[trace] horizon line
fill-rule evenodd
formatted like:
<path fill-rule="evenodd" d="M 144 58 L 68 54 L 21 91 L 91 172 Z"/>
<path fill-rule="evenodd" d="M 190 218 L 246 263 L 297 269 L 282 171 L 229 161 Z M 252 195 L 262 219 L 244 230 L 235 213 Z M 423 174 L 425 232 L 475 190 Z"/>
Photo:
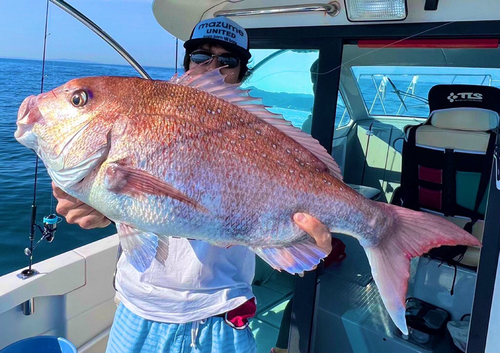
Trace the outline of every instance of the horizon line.
<path fill-rule="evenodd" d="M 91 64 L 108 65 L 128 67 L 133 68 L 132 66 L 126 63 L 122 64 L 114 63 L 106 63 L 89 60 L 79 60 L 73 59 L 57 58 L 55 59 L 46 59 L 46 61 L 61 62 L 84 63 Z M 0 59 L 20 60 L 41 61 L 43 59 L 28 58 L 22 57 L 8 57 L 0 56 Z M 175 70 L 175 66 L 161 66 L 149 65 L 145 65 L 139 64 L 144 67 L 155 68 L 171 69 Z M 180 66 L 177 67 L 180 68 Z"/>

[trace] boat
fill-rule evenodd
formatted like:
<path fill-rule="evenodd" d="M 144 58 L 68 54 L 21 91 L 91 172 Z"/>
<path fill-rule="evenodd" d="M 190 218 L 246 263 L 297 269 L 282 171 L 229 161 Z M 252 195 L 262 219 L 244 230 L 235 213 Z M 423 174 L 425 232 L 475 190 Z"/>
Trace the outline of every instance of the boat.
<path fill-rule="evenodd" d="M 500 87 L 500 2 L 484 0 L 480 6 L 469 1 L 344 0 L 321 3 L 310 0 L 263 1 L 253 0 L 220 2 L 213 0 L 154 0 L 152 10 L 158 23 L 181 41 L 188 39 L 194 25 L 201 19 L 228 16 L 248 30 L 252 49 L 252 73 L 243 84 L 253 95 L 262 97 L 265 104 L 300 128 L 306 128 L 335 158 L 341 168 L 345 181 L 378 202 L 399 203 L 403 173 L 412 162 L 403 151 L 407 149 L 411 127 L 428 129 L 437 128 L 430 119 L 433 87 L 441 84 L 447 89 L 479 86 Z M 477 192 L 482 179 L 489 181 L 482 218 L 473 224 L 473 231 L 482 241 L 482 249 L 467 249 L 460 260 L 446 261 L 427 254 L 412 261 L 407 307 L 410 335 L 404 335 L 396 329 L 383 306 L 363 251 L 356 240 L 339 234 L 333 234 L 345 244 L 346 259 L 340 263 L 298 277 L 275 271 L 261 261 L 257 262 L 254 290 L 258 301 L 257 314 L 251 323 L 259 352 L 267 352 L 275 345 L 285 308 L 293 296 L 288 352 L 461 352 L 500 352 L 500 222 L 500 185 L 496 151 L 491 155 L 481 152 L 489 163 L 493 161 L 492 174 L 480 172 L 475 180 Z M 0 349 L 25 338 L 45 335 L 65 337 L 75 345 L 80 353 L 104 352 L 116 307 L 113 281 L 118 245 L 117 235 L 113 235 L 33 265 L 35 275 L 25 276 L 21 269 L 0 277 Z M 479 108 L 466 111 L 470 130 L 487 133 L 495 138 L 498 119 L 496 107 Z M 50 0 L 84 23 L 112 46 L 146 79 L 148 74 L 120 45 L 63 0 Z M 449 90 L 442 100 L 475 100 L 478 92 Z M 484 111 L 496 126 L 475 130 Z M 470 218 L 447 216 L 465 227 Z M 421 210 L 436 213 L 431 204 Z M 314 93 L 311 73 L 316 74 Z M 472 195 L 472 210 L 477 199 Z M 466 187 L 474 183 L 466 178 Z"/>

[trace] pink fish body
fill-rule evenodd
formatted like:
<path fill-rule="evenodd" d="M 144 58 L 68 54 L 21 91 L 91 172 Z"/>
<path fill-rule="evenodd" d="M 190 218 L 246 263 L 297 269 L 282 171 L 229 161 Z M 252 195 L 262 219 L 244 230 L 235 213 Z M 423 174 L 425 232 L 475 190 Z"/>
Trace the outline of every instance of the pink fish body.
<path fill-rule="evenodd" d="M 118 77 L 100 77 L 75 79 L 49 92 L 26 98 L 19 110 L 16 138 L 39 155 L 55 183 L 69 194 L 90 205 L 117 223 L 119 238 L 128 260 L 140 271 L 147 270 L 154 258 L 163 263 L 168 254 L 168 236 L 202 240 L 220 246 L 245 245 L 275 268 L 297 273 L 311 269 L 326 255 L 311 238 L 297 227 L 291 218 L 295 212 L 305 212 L 315 216 L 333 232 L 348 234 L 358 239 L 365 249 L 371 265 L 373 275 L 385 304 L 396 325 L 406 334 L 404 311 L 410 259 L 440 245 L 481 245 L 474 237 L 455 225 L 439 217 L 368 200 L 343 183 L 336 163 L 316 141 L 281 118 L 270 113 L 237 87 L 225 84 L 217 70 L 198 77 L 184 76 L 168 82 Z"/>

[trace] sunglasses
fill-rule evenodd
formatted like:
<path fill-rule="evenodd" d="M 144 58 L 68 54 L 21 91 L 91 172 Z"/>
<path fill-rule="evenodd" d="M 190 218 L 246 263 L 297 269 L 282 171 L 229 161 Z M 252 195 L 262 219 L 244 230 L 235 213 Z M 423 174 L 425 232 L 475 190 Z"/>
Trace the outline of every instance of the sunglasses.
<path fill-rule="evenodd" d="M 222 53 L 224 54 L 215 55 L 205 51 L 195 51 L 189 55 L 192 62 L 196 64 L 210 64 L 214 58 L 217 58 L 219 66 L 225 66 L 229 68 L 235 68 L 239 65 L 240 61 L 239 57 L 229 53 Z"/>

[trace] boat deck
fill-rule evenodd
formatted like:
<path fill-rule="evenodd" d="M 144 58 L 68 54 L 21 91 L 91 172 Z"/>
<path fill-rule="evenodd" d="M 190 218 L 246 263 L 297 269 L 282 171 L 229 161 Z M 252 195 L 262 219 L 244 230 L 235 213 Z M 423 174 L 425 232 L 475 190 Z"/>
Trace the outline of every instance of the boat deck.
<path fill-rule="evenodd" d="M 384 307 L 377 288 L 372 279 L 369 265 L 363 249 L 355 239 L 344 235 L 335 235 L 346 244 L 347 257 L 341 264 L 328 267 L 319 278 L 314 326 L 313 352 L 394 352 L 400 353 L 461 352 L 455 346 L 447 330 L 443 337 L 436 337 L 429 343 L 419 344 L 411 337 L 404 339 L 394 325 Z M 449 285 L 454 273 L 454 268 L 427 258 L 422 258 L 412 262 L 412 277 L 408 296 L 414 296 L 450 311 L 451 307 L 457 309 L 457 303 L 461 303 L 456 312 L 451 312 L 453 320 L 457 320 L 472 307 L 472 290 L 474 286 L 475 272 L 465 268 L 458 268 L 454 296 L 449 295 Z M 284 308 L 293 294 L 294 276 L 265 269 L 258 264 L 257 283 L 254 288 L 258 303 L 257 316 L 252 320 L 251 326 L 257 340 L 258 352 L 267 353 L 275 344 Z M 426 297 L 429 287 L 433 288 L 434 297 Z M 463 290 L 470 286 L 471 290 Z M 444 303 L 436 303 L 439 299 Z"/>

